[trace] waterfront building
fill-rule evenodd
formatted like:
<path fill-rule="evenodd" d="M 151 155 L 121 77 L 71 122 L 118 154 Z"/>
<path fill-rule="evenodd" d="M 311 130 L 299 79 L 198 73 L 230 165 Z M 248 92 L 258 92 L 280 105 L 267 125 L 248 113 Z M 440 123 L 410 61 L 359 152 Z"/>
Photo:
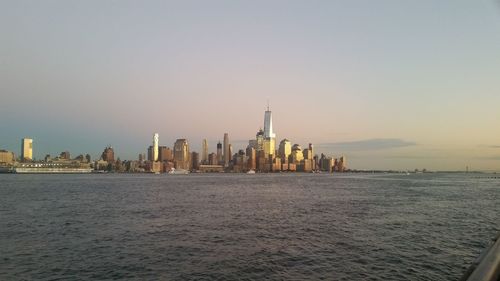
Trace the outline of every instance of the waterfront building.
<path fill-rule="evenodd" d="M 281 158 L 277 157 L 273 159 L 272 160 L 271 171 L 276 172 L 281 171 L 282 167 L 282 165 Z"/>
<path fill-rule="evenodd" d="M 178 169 L 182 169 L 189 170 L 190 168 L 190 164 L 189 157 L 190 159 L 189 146 L 188 141 L 185 139 L 177 139 L 174 145 L 174 158 L 175 168 Z"/>
<path fill-rule="evenodd" d="M 203 164 L 207 164 L 209 159 L 208 158 L 209 153 L 208 150 L 208 143 L 207 139 L 203 139 L 202 144 L 202 153 L 201 160 Z"/>
<path fill-rule="evenodd" d="M 223 141 L 224 147 L 224 155 L 223 153 L 224 161 L 224 166 L 227 167 L 229 166 L 229 163 L 231 155 L 229 149 L 229 140 L 228 133 L 226 133 L 225 132 Z"/>
<path fill-rule="evenodd" d="M 218 164 L 224 163 L 223 162 L 223 160 L 222 145 L 220 141 L 217 144 L 217 158 Z"/>
<path fill-rule="evenodd" d="M 264 151 L 262 150 L 257 153 L 257 170 L 264 172 L 268 172 L 269 170 L 269 165 L 266 165 L 269 163 L 268 158 L 269 155 L 266 155 Z"/>
<path fill-rule="evenodd" d="M 74 159 L 78 162 L 87 162 L 86 159 L 83 154 L 79 154 L 81 155 L 79 155 Z"/>
<path fill-rule="evenodd" d="M 256 133 L 256 145 L 255 147 L 257 151 L 261 151 L 264 150 L 264 131 L 262 129 L 258 129 L 260 130 Z"/>
<path fill-rule="evenodd" d="M 229 152 L 228 150 L 229 159 L 231 159 L 229 160 L 230 162 L 232 157 L 233 155 L 233 149 L 232 144 L 229 144 L 229 150 L 228 148 Z"/>
<path fill-rule="evenodd" d="M 147 150 L 147 160 L 152 162 L 155 160 L 153 160 L 154 158 L 153 147 L 154 146 L 150 145 Z"/>
<path fill-rule="evenodd" d="M 313 160 L 311 159 L 303 159 L 305 160 L 301 161 L 301 171 L 306 172 L 311 172 L 313 169 Z"/>
<path fill-rule="evenodd" d="M 274 168 L 278 166 L 274 162 L 277 153 L 276 148 L 276 140 L 272 125 L 272 112 L 270 111 L 268 106 L 265 112 L 264 121 L 264 130 L 261 129 L 257 132 L 255 140 L 250 140 L 247 149 L 247 154 L 250 153 L 250 148 L 254 148 L 256 156 L 255 160 L 251 156 L 248 160 L 254 162 L 254 163 L 249 162 L 249 166 L 251 163 L 252 168 L 255 167 L 260 171 L 267 172 L 275 170 L 281 170 L 281 162 L 279 165 L 279 169 Z M 278 161 L 283 162 L 283 159 Z"/>
<path fill-rule="evenodd" d="M 175 163 L 171 161 L 167 161 L 165 162 L 161 162 L 162 164 L 162 172 L 168 173 L 169 172 L 173 170 L 174 168 L 175 170 Z"/>
<path fill-rule="evenodd" d="M 158 173 L 162 171 L 162 162 L 156 161 L 148 161 L 145 166 L 145 170 L 152 173 Z"/>
<path fill-rule="evenodd" d="M 69 151 L 63 151 L 62 153 L 61 151 L 59 158 L 63 160 L 70 160 L 71 158 L 70 159 L 70 155 Z"/>
<path fill-rule="evenodd" d="M 158 161 L 159 151 L 158 146 L 159 148 L 159 134 L 157 133 L 156 132 L 153 136 L 153 145 L 152 156 L 152 160 L 150 161 Z"/>
<path fill-rule="evenodd" d="M 256 134 L 255 146 L 256 151 L 260 151 L 264 150 L 264 132 L 261 128 Z"/>
<path fill-rule="evenodd" d="M 118 157 L 115 163 L 114 167 L 114 171 L 117 172 L 124 172 L 126 167 L 125 166 L 123 161 Z"/>
<path fill-rule="evenodd" d="M 264 144 L 263 149 L 266 155 L 274 155 L 275 153 L 275 146 L 276 148 L 275 142 L 275 138 L 267 138 L 264 140 Z"/>
<path fill-rule="evenodd" d="M 321 158 L 319 159 L 319 163 L 321 171 L 332 172 L 334 171 L 334 167 L 336 167 L 336 163 L 337 161 L 331 157 L 327 157 L 323 154 L 321 154 Z"/>
<path fill-rule="evenodd" d="M 217 154 L 215 153 L 210 153 L 208 157 L 208 164 L 211 165 L 218 165 L 219 163 L 218 159 L 217 158 Z M 205 163 L 204 165 L 206 165 Z"/>
<path fill-rule="evenodd" d="M 345 156 L 341 156 L 338 162 L 337 167 L 337 171 L 342 172 L 344 172 L 347 168 L 346 158 Z"/>
<path fill-rule="evenodd" d="M 246 150 L 246 154 L 247 156 L 248 162 L 247 166 L 249 170 L 254 170 L 257 168 L 256 161 L 256 149 L 253 147 L 252 147 L 249 145 Z"/>
<path fill-rule="evenodd" d="M 33 159 L 33 139 L 25 138 L 22 139 L 21 152 L 21 161 L 32 161 Z"/>
<path fill-rule="evenodd" d="M 199 153 L 196 152 L 192 152 L 191 155 L 191 162 L 192 160 L 191 166 L 193 170 L 198 170 L 200 165 Z"/>
<path fill-rule="evenodd" d="M 244 150 L 239 150 L 239 152 L 238 153 L 234 155 L 233 164 L 233 172 L 243 172 L 248 170 L 248 160 Z"/>
<path fill-rule="evenodd" d="M 136 168 L 137 169 L 139 165 L 138 166 L 138 161 L 126 161 L 125 166 L 126 171 L 129 172 L 136 172 Z"/>
<path fill-rule="evenodd" d="M 291 143 L 288 139 L 284 139 L 279 143 L 278 155 L 282 160 L 284 162 L 288 162 L 288 159 L 292 151 L 291 148 L 292 147 Z"/>
<path fill-rule="evenodd" d="M 263 150 L 264 148 L 264 132 L 261 128 L 256 134 L 256 135 L 255 139 L 251 140 L 249 140 L 249 146 L 254 148 L 257 152 Z"/>
<path fill-rule="evenodd" d="M 102 160 L 105 161 L 109 163 L 113 163 L 115 161 L 114 158 L 114 151 L 112 147 L 110 146 L 109 146 L 105 148 L 101 156 Z"/>
<path fill-rule="evenodd" d="M 310 142 L 308 148 L 303 150 L 303 153 L 304 159 L 311 160 L 312 160 L 314 156 L 313 146 Z"/>
<path fill-rule="evenodd" d="M 257 141 L 256 139 L 252 139 L 248 141 L 248 143 L 247 147 L 251 147 L 257 150 Z"/>
<path fill-rule="evenodd" d="M 141 163 L 138 161 L 126 161 L 125 166 L 125 170 L 128 172 L 136 173 L 141 172 L 145 172 L 145 170 L 142 166 L 141 168 Z"/>
<path fill-rule="evenodd" d="M 273 155 L 275 154 L 276 146 L 275 133 L 273 132 L 272 119 L 272 113 L 269 108 L 269 106 L 268 106 L 266 112 L 265 110 L 264 123 L 264 146 L 263 148 L 267 156 L 268 155 Z"/>
<path fill-rule="evenodd" d="M 264 125 L 264 138 L 274 138 L 276 137 L 273 131 L 272 122 L 272 113 L 269 109 L 269 104 L 266 111 L 265 110 Z"/>
<path fill-rule="evenodd" d="M 6 150 L 0 150 L 0 166 L 12 165 L 14 163 L 15 157 L 14 153 Z"/>
<path fill-rule="evenodd" d="M 309 149 L 307 148 L 302 151 L 304 159 L 308 159 L 308 157 L 310 157 Z"/>
<path fill-rule="evenodd" d="M 291 160 L 291 162 L 295 164 L 299 163 L 304 159 L 302 150 L 300 145 L 296 144 L 295 143 L 292 147 Z"/>
<path fill-rule="evenodd" d="M 288 171 L 289 169 L 289 163 L 283 163 L 282 161 L 281 170 L 284 171 Z"/>
<path fill-rule="evenodd" d="M 159 152 L 158 161 L 164 162 L 165 161 L 169 161 L 173 160 L 173 153 L 171 148 L 164 146 L 159 146 L 158 149 Z"/>
<path fill-rule="evenodd" d="M 303 157 L 311 162 L 311 170 L 316 170 L 316 162 L 314 152 L 314 147 L 312 143 L 309 143 L 308 148 L 308 153 L 307 157 L 305 156 Z"/>
<path fill-rule="evenodd" d="M 199 167 L 199 171 L 205 173 L 214 173 L 219 172 L 219 173 L 224 171 L 224 167 L 221 165 L 200 165 Z"/>

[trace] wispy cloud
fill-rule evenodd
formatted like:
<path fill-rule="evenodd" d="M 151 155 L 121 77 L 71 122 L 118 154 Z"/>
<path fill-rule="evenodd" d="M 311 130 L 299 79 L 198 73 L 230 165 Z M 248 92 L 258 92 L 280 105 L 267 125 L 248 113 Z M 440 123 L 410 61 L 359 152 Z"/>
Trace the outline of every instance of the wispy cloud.
<path fill-rule="evenodd" d="M 380 150 L 413 146 L 417 145 L 415 142 L 398 139 L 366 139 L 368 140 L 363 140 L 348 142 L 326 143 L 320 143 L 315 146 L 328 149 L 338 149 L 344 151 L 353 151 L 376 150 Z"/>
<path fill-rule="evenodd" d="M 500 155 L 493 155 L 493 156 L 477 157 L 473 157 L 473 159 L 482 160 L 500 160 Z"/>
<path fill-rule="evenodd" d="M 494 149 L 500 149 L 500 145 L 483 144 L 477 146 L 480 148 L 484 148 L 483 149 L 485 148 Z"/>

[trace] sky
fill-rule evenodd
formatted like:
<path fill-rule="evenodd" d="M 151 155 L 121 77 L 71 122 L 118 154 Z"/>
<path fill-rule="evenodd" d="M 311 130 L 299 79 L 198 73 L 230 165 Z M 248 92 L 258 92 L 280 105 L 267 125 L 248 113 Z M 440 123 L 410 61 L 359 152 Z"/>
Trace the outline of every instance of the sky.
<path fill-rule="evenodd" d="M 336 156 L 345 155 L 351 169 L 391 169 L 466 170 L 500 171 L 500 2 L 493 0 L 442 0 L 258 1 L 52 1 L 0 1 L 0 147 L 19 154 L 21 137 L 34 138 L 34 156 L 40 158 L 67 150 L 74 156 L 83 153 L 98 157 L 106 145 L 112 145 L 120 159 L 134 159 L 150 145 L 153 133 L 159 133 L 161 145 L 172 146 L 176 138 L 187 138 L 193 150 L 200 150 L 202 138 L 208 139 L 211 152 L 227 131 L 236 150 L 244 147 L 262 125 L 268 99 L 273 113 L 273 126 L 279 142 L 283 137 L 303 146 L 313 142 L 317 152 Z"/>

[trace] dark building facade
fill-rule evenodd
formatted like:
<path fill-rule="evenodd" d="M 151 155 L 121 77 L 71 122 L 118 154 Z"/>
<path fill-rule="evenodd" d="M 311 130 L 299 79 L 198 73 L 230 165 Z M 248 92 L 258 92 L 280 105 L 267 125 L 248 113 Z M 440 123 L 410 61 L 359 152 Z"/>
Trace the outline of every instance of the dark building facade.
<path fill-rule="evenodd" d="M 115 161 L 115 157 L 113 148 L 110 146 L 105 148 L 101 156 L 102 160 L 106 161 L 110 163 L 111 163 Z"/>

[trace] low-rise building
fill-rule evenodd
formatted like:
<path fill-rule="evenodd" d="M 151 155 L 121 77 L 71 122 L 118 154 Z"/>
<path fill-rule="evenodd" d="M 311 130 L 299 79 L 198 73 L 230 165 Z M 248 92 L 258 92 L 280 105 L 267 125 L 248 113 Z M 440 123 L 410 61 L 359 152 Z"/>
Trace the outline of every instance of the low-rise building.
<path fill-rule="evenodd" d="M 199 167 L 199 171 L 202 172 L 207 173 L 224 172 L 224 167 L 221 165 L 200 165 Z"/>
<path fill-rule="evenodd" d="M 14 153 L 6 150 L 0 150 L 0 166 L 4 166 L 11 165 L 14 163 L 15 157 Z"/>

